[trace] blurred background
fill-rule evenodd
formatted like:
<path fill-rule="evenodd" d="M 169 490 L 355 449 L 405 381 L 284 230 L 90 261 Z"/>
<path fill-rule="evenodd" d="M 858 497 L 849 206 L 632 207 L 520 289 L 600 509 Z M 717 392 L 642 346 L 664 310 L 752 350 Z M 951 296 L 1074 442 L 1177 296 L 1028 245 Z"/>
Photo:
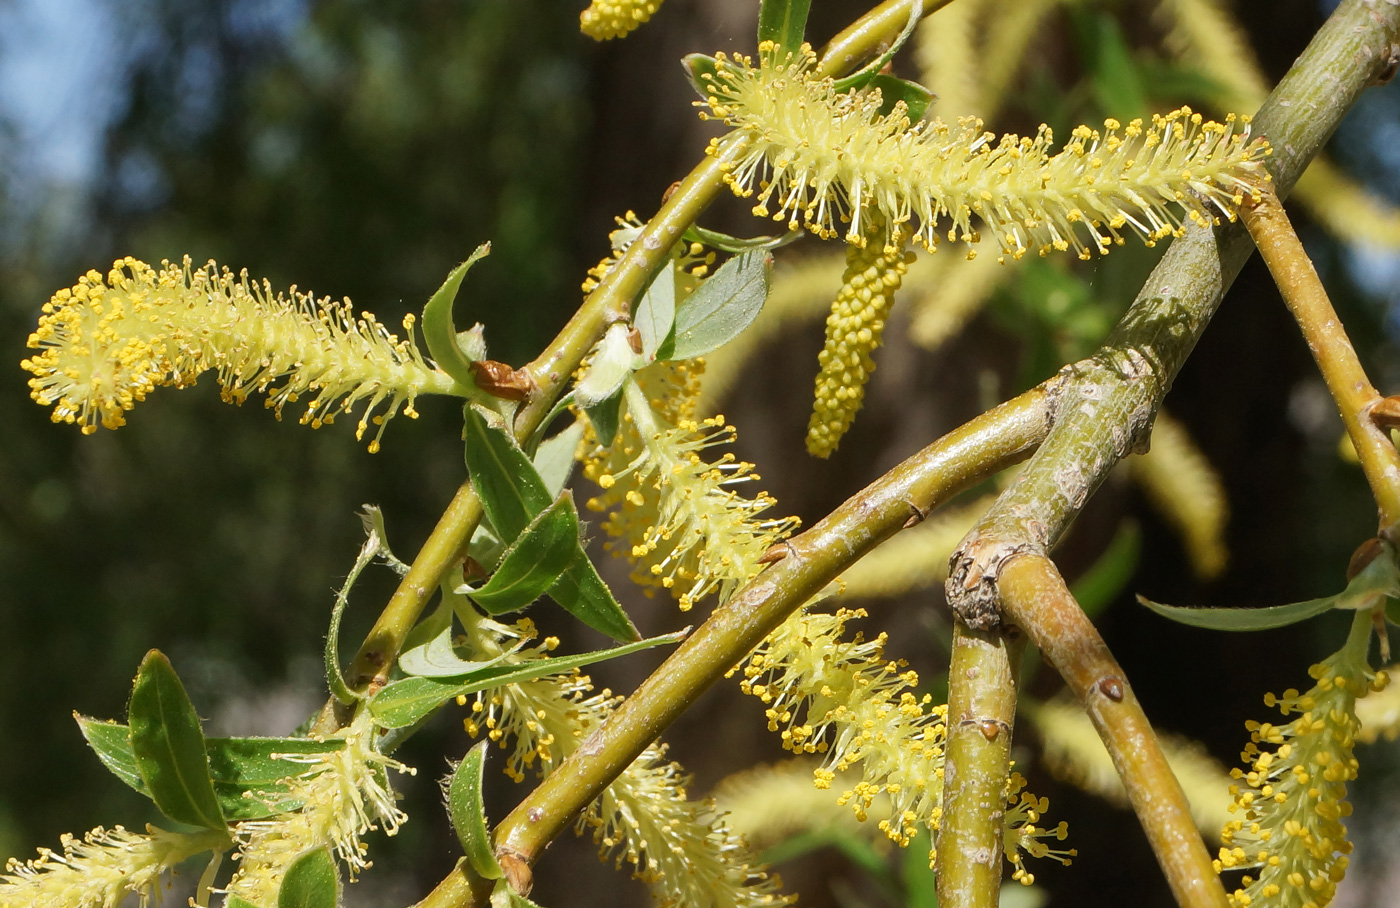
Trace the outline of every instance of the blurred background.
<path fill-rule="evenodd" d="M 654 212 L 666 187 L 696 163 L 713 128 L 697 120 L 678 59 L 687 52 L 752 51 L 756 3 L 746 0 L 670 0 L 634 39 L 599 46 L 577 32 L 580 4 L 529 0 L 344 0 L 0 0 L 0 360 L 12 364 L 0 389 L 0 691 L 0 854 L 26 857 L 66 832 L 156 820 L 153 808 L 98 766 L 69 714 L 120 717 L 141 654 L 155 646 L 169 654 L 214 734 L 287 734 L 325 699 L 318 660 L 334 593 L 360 546 L 359 505 L 380 504 L 397 554 L 410 558 L 463 478 L 457 406 L 424 398 L 419 420 L 396 419 L 373 456 L 344 423 L 314 432 L 250 404 L 239 411 L 221 403 L 212 379 L 187 392 L 160 391 L 132 413 L 126 429 L 84 437 L 31 402 L 19 364 L 43 301 L 117 257 L 208 260 L 354 303 L 397 326 L 479 242 L 492 241 L 492 256 L 472 271 L 458 304 L 459 319 L 484 321 L 493 358 L 521 364 L 551 338 L 580 300 L 579 281 L 605 253 L 614 215 Z M 1078 577 L 1120 539 L 1098 622 L 1154 720 L 1233 766 L 1265 691 L 1305 685 L 1307 666 L 1341 645 L 1347 617 L 1331 616 L 1284 630 L 1232 637 L 1168 625 L 1132 603 L 1134 591 L 1165 602 L 1264 606 L 1338 591 L 1349 553 L 1374 531 L 1374 509 L 1359 471 L 1337 454 L 1341 427 L 1268 275 L 1255 261 L 1242 274 L 1166 401 L 1228 490 L 1225 571 L 1202 581 L 1180 536 L 1134 483 L 1114 480 L 1096 497 L 1060 554 L 1065 574 Z M 816 462 L 801 451 L 821 329 L 820 305 L 742 371 L 722 405 L 782 511 L 810 523 L 871 479 L 991 403 L 1007 398 L 1096 347 L 1157 256 L 1132 246 L 1088 266 L 1036 263 L 987 294 L 934 343 L 910 340 L 910 314 L 898 304 L 866 406 L 836 457 Z M 1068 0 L 1044 5 L 1042 24 L 1011 64 L 982 44 L 978 66 L 1008 70 L 1003 100 L 988 127 L 1023 132 L 1194 104 L 1209 110 L 1222 85 L 1170 54 L 1170 30 L 1155 0 Z M 1172 904 L 1132 815 L 1059 781 L 1039 764 L 1030 731 L 1017 757 L 1080 853 L 1075 867 L 1037 866 L 1038 898 L 1050 904 Z M 1350 208 L 1293 214 L 1381 390 L 1400 391 L 1400 229 L 1346 232 Z M 468 745 L 458 723 L 444 715 L 400 754 L 421 772 L 404 783 L 411 821 L 394 840 L 373 840 L 375 867 L 347 892 L 348 905 L 406 905 L 421 897 L 456 860 L 434 780 Z M 666 736 L 701 795 L 740 768 L 784 758 L 757 701 L 721 684 Z M 1379 905 L 1400 881 L 1392 852 L 1400 765 L 1385 744 L 1364 748 L 1353 829 L 1359 847 L 1340 902 Z M 812 851 L 778 867 L 804 906 L 927 904 L 896 854 L 864 862 L 849 848 Z M 1400 92 L 1394 84 L 1368 93 L 1332 145 L 1333 163 L 1380 203 L 1400 204 Z M 646 905 L 646 889 L 596 862 L 591 841 L 560 840 L 537 868 L 541 905 Z M 909 659 L 935 689 L 949 620 L 937 586 L 869 603 L 871 632 L 891 631 L 891 654 Z M 1227 2 L 1267 77 L 1281 76 L 1335 4 L 1313 0 Z M 344 636 L 348 651 L 393 588 L 388 571 L 370 571 L 355 590 Z M 638 597 L 617 563 L 607 573 L 647 633 L 682 625 L 670 603 Z M 816 2 L 808 35 L 819 44 L 860 13 L 865 3 Z M 602 684 L 626 692 L 661 658 L 649 653 L 595 672 Z M 730 198 L 706 214 L 706 225 L 744 235 L 767 232 Z M 598 643 L 551 609 L 534 618 L 576 648 Z M 833 253 L 810 238 L 779 253 L 782 267 Z M 1030 693 L 1049 699 L 1059 681 L 1044 667 L 1027 669 Z M 502 781 L 488 806 L 499 817 L 521 793 Z M 941 116 L 992 112 L 933 108 Z"/>

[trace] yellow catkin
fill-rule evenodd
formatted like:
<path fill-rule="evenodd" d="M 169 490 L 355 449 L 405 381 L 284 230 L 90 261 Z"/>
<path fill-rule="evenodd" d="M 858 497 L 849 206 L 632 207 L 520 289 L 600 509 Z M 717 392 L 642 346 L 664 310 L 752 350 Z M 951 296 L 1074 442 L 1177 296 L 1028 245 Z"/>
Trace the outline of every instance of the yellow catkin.
<path fill-rule="evenodd" d="M 865 385 L 876 366 L 871 353 L 880 346 L 887 316 L 913 256 L 898 234 L 887 239 L 883 230 L 872 230 L 866 244 L 847 247 L 847 263 L 842 282 L 827 319 L 825 344 L 818 357 L 820 371 L 815 382 L 814 404 L 806 439 L 807 451 L 815 456 L 825 458 L 834 452 L 862 405 Z"/>
<path fill-rule="evenodd" d="M 665 759 L 665 746 L 655 742 L 627 767 L 583 813 L 577 827 L 580 832 L 591 831 L 602 858 L 630 864 L 662 908 L 776 908 L 789 902 L 779 892 L 779 881 L 767 873 L 723 815 L 710 802 L 689 800 L 685 790 L 688 780 L 680 766 Z M 577 672 L 484 690 L 473 697 L 465 727 L 469 734 L 494 740 L 506 754 L 505 772 L 517 781 L 524 781 L 528 770 L 547 777 L 601 725 L 621 699 L 606 690 L 594 694 L 588 677 Z M 471 648 L 482 655 L 515 663 L 541 659 L 558 641 L 548 637 L 541 645 L 517 648 L 535 634 L 528 619 L 511 626 L 465 612 L 464 623 Z"/>
<path fill-rule="evenodd" d="M 650 19 L 664 0 L 594 0 L 580 15 L 580 28 L 583 33 L 599 41 L 623 37 Z"/>
<path fill-rule="evenodd" d="M 1262 104 L 1270 87 L 1244 32 L 1219 0 L 1164 0 L 1160 8 L 1169 25 L 1168 44 L 1177 56 L 1220 88 L 1216 101 L 1221 109 L 1254 110 Z M 1400 248 L 1400 210 L 1363 188 L 1321 155 L 1312 162 L 1300 178 L 1293 194 L 1331 233 L 1342 238 L 1392 248 Z"/>
<path fill-rule="evenodd" d="M 736 129 L 710 143 L 709 153 L 726 159 L 726 181 L 740 197 L 755 196 L 754 212 L 831 238 L 845 221 L 847 242 L 864 243 L 869 222 L 878 214 L 892 230 L 908 225 L 912 241 L 932 251 L 945 231 L 949 240 L 976 244 L 983 238 L 976 217 L 1005 256 L 1070 250 L 1087 259 L 1125 241 L 1125 234 L 1135 234 L 1149 245 L 1182 232 L 1182 206 L 1193 223 L 1217 223 L 1219 215 L 1232 219 L 1254 179 L 1265 178 L 1260 162 L 1268 153 L 1267 143 L 1250 138 L 1247 117 L 1228 116 L 1224 123 L 1209 121 L 1187 108 L 1124 124 L 1106 119 L 1102 130 L 1080 125 L 1056 154 L 1051 130 L 1043 125 L 1033 137 L 985 133 L 980 120 L 966 117 L 953 126 L 936 119 L 911 124 L 902 102 L 885 114 L 879 92 L 840 92 L 832 79 L 817 76 L 810 47 L 790 56 L 764 41 L 756 67 L 750 58 L 719 55 L 715 73 L 702 75 L 707 94 L 702 117 L 721 120 Z"/>
<path fill-rule="evenodd" d="M 1204 581 L 1217 577 L 1225 567 L 1228 555 L 1224 537 L 1229 514 L 1226 491 L 1217 472 L 1196 445 L 1183 425 L 1164 413 L 1159 413 L 1152 432 L 1150 452 L 1129 460 L 1131 474 L 1150 502 L 1180 534 L 1194 573 Z"/>
<path fill-rule="evenodd" d="M 284 405 L 309 397 L 301 422 L 317 428 L 364 401 L 357 439 L 373 424 L 379 427 L 368 447 L 376 452 L 385 425 L 399 410 L 416 417 L 413 403 L 420 393 L 452 393 L 456 382 L 425 360 L 412 339 L 413 317 L 403 321 L 410 337 L 401 341 L 366 311 L 356 315 L 348 300 L 339 303 L 292 290 L 289 300 L 269 287 L 212 263 L 195 269 L 187 257 L 181 266 L 165 262 L 159 271 L 131 257 L 118 260 L 106 275 L 91 270 L 72 288 L 59 291 L 46 305 L 27 346 L 40 352 L 20 364 L 34 376 L 29 383 L 34 401 L 53 408 L 53 421 L 79 424 L 84 434 L 125 424 L 125 413 L 157 387 L 192 385 L 201 373 L 215 370 L 226 401 L 241 404 L 251 392 L 267 392 L 267 405 L 280 417 Z"/>
<path fill-rule="evenodd" d="M 1254 721 L 1245 723 L 1251 737 L 1241 756 L 1247 768 L 1231 770 L 1232 817 L 1223 827 L 1216 871 L 1243 869 L 1248 871 L 1228 898 L 1233 908 L 1264 904 L 1281 908 L 1324 908 L 1331 900 L 1347 868 L 1352 847 L 1342 820 L 1352 812 L 1346 797 L 1348 783 L 1357 777 L 1358 763 L 1353 753 L 1359 726 L 1356 714 L 1356 701 L 1372 690 L 1383 690 L 1389 680 L 1384 672 L 1372 672 L 1366 658 L 1371 632 L 1369 616 L 1361 614 L 1354 621 L 1345 647 L 1308 671 L 1316 684 L 1302 695 L 1295 689 L 1265 696 L 1265 705 L 1277 708 L 1287 720 L 1285 725 Z"/>

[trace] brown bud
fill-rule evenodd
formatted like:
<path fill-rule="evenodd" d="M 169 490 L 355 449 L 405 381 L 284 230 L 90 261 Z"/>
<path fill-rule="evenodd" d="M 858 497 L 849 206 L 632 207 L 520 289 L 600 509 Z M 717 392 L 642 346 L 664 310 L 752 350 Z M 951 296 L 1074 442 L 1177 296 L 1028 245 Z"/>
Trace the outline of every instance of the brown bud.
<path fill-rule="evenodd" d="M 526 369 L 514 369 L 505 363 L 489 360 L 479 360 L 471 363 L 469 367 L 475 379 L 477 386 L 493 396 L 514 401 L 525 400 L 536 388 L 535 381 Z"/>
<path fill-rule="evenodd" d="M 1098 684 L 1099 691 L 1106 697 L 1115 702 L 1122 702 L 1124 695 L 1124 691 L 1122 681 L 1115 677 L 1109 677 L 1101 680 Z"/>
<path fill-rule="evenodd" d="M 1362 543 L 1353 553 L 1350 558 L 1346 573 L 1346 578 L 1349 582 L 1365 569 L 1375 558 L 1384 552 L 1384 545 L 1379 538 L 1371 538 Z"/>
<path fill-rule="evenodd" d="M 533 875 L 529 864 L 521 854 L 509 848 L 498 848 L 495 855 L 507 882 L 516 893 L 522 896 L 528 896 L 533 886 Z"/>

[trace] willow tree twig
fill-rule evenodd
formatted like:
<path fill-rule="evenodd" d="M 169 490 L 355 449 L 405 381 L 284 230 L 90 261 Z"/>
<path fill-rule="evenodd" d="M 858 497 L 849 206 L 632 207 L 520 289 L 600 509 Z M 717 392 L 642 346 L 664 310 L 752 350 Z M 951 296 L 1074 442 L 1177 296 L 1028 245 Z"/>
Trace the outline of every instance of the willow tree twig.
<path fill-rule="evenodd" d="M 712 613 L 610 717 L 496 827 L 497 856 L 517 864 L 532 864 L 554 838 L 675 719 L 789 615 L 880 542 L 963 489 L 1022 459 L 1045 435 L 1056 385 L 1052 383 L 1032 390 L 968 422 L 891 470 L 802 534 L 782 544 L 783 556 Z M 459 908 L 473 904 L 471 872 L 464 867 L 453 871 L 418 908 Z"/>
<path fill-rule="evenodd" d="M 1395 543 L 1400 523 L 1400 456 L 1389 436 L 1370 416 L 1381 398 L 1369 380 L 1338 316 L 1277 195 L 1265 185 L 1254 200 L 1244 206 L 1241 216 L 1293 316 L 1297 322 L 1340 413 L 1379 508 L 1381 536 Z"/>
<path fill-rule="evenodd" d="M 1003 601 L 1000 586 L 1007 565 L 1019 555 L 1042 555 L 1051 549 L 1115 464 L 1127 454 L 1145 447 L 1158 405 L 1253 247 L 1242 226 L 1225 225 L 1192 229 L 1176 239 L 1102 349 L 1094 356 L 1063 370 L 1067 383 L 1052 430 L 1034 457 L 955 553 L 946 589 L 957 618 L 975 628 L 990 629 L 1001 625 L 1003 615 L 1043 646 L 1051 646 L 1063 630 L 1054 599 Z M 1268 138 L 1275 152 L 1267 165 L 1279 195 L 1284 196 L 1360 94 L 1392 58 L 1400 27 L 1400 3 L 1395 0 L 1347 0 L 1333 14 L 1265 103 L 1254 121 L 1256 130 Z M 1186 851 L 1201 847 L 1161 827 L 1163 813 L 1152 811 L 1139 815 L 1175 895 L 1185 905 L 1224 905 L 1224 892 L 1216 880 L 1204 885 L 1181 869 L 1196 865 Z M 1121 773 L 1132 774 L 1139 764 L 1125 757 L 1136 748 L 1159 749 L 1149 729 L 1134 738 L 1121 737 L 1113 724 L 1099 727 Z M 1066 677 L 1079 671 L 1071 651 L 1057 666 Z M 1141 778 L 1124 778 L 1126 788 L 1144 788 Z"/>
<path fill-rule="evenodd" d="M 994 908 L 998 905 L 1002 878 L 1003 824 L 1006 802 L 1007 767 L 1016 707 L 1019 665 L 1025 639 L 1013 629 L 1008 633 L 975 631 L 955 623 L 949 675 L 950 679 L 945 756 L 945 791 L 941 824 L 935 847 L 939 904 L 948 908 Z M 950 684 L 953 677 L 976 683 Z"/>
<path fill-rule="evenodd" d="M 1027 629 L 1032 641 L 1059 671 L 1104 740 L 1118 743 L 1108 750 L 1180 906 L 1226 906 L 1226 898 L 1179 783 L 1170 768 L 1148 720 L 1121 670 L 1093 624 L 1076 602 L 1052 562 L 1042 555 L 1021 555 L 1010 559 L 1001 573 L 1000 588 L 1006 609 L 1015 614 L 1036 614 L 1037 620 Z"/>
<path fill-rule="evenodd" d="M 641 294 L 687 228 L 722 190 L 725 165 L 743 148 L 737 145 L 723 158 L 708 156 L 683 179 L 628 249 L 547 348 L 526 367 L 537 389 L 519 410 L 513 423 L 518 438 L 527 438 L 545 418 L 584 357 L 613 322 L 627 319 L 633 301 Z M 351 683 L 361 687 L 383 682 L 406 636 L 447 571 L 460 560 L 482 514 L 470 484 L 462 484 L 362 644 L 350 668 Z M 952 0 L 888 0 L 832 39 L 817 66 L 824 76 L 842 73 L 903 27 L 910 15 L 928 15 Z"/>

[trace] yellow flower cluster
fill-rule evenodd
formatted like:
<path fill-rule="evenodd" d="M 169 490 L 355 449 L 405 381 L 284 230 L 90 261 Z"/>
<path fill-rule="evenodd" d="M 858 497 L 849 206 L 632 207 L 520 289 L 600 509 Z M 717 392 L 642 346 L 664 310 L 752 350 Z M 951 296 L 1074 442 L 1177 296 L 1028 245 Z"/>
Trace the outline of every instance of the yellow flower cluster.
<path fill-rule="evenodd" d="M 765 492 L 744 499 L 732 487 L 759 479 L 750 465 L 727 453 L 712 461 L 701 456 L 707 449 L 732 442 L 736 431 L 719 416 L 697 421 L 691 415 L 699 388 L 697 376 L 702 363 L 658 363 L 636 374 L 642 391 L 629 397 L 627 411 L 615 442 L 604 450 L 586 435 L 583 474 L 604 490 L 586 504 L 593 511 L 610 511 L 602 527 L 626 548 L 611 542 L 605 547 L 630 559 L 636 583 L 672 589 L 684 611 L 711 592 L 727 594 L 757 573 L 761 555 L 796 528 L 796 518 L 758 519 L 776 501 Z"/>
<path fill-rule="evenodd" d="M 0 880 L 0 908 L 118 908 L 125 903 L 128 895 L 136 895 L 141 908 L 158 899 L 161 874 L 196 854 L 227 847 L 228 839 L 222 832 L 207 831 L 184 834 L 149 827 L 146 834 L 136 834 L 118 826 L 109 830 L 100 827 L 85 834 L 81 840 L 68 834 L 62 837 L 62 854 L 43 847 L 38 858 L 22 863 L 11 857 Z"/>
<path fill-rule="evenodd" d="M 899 235 L 888 237 L 875 224 L 870 236 L 875 241 L 847 247 L 844 277 L 826 322 L 825 344 L 818 357 L 820 371 L 815 382 L 814 406 L 806 439 L 807 450 L 814 456 L 826 458 L 835 450 L 863 403 L 864 387 L 876 365 L 871 355 L 881 344 L 885 322 L 904 275 L 915 256 L 906 251 Z"/>
<path fill-rule="evenodd" d="M 679 766 L 665 760 L 665 746 L 654 743 L 611 784 L 580 818 L 579 829 L 591 828 L 604 860 L 617 853 L 617 863 L 627 860 L 665 908 L 775 908 L 789 901 L 778 893 L 778 881 L 756 865 L 746 845 L 710 803 L 686 800 L 687 779 Z M 594 694 L 588 676 L 578 673 L 506 685 L 475 694 L 465 726 L 473 736 L 483 733 L 509 751 L 506 773 L 519 782 L 530 767 L 543 778 L 556 768 L 606 719 L 620 699 L 607 690 Z M 469 613 L 464 615 L 468 638 L 474 651 L 493 658 L 535 633 L 528 618 L 511 627 Z M 539 645 L 520 650 L 511 661 L 541 659 L 556 641 L 549 637 Z"/>
<path fill-rule="evenodd" d="M 662 4 L 663 0 L 594 0 L 580 15 L 580 26 L 583 33 L 599 41 L 623 37 L 648 20 Z"/>
<path fill-rule="evenodd" d="M 1358 764 L 1352 752 L 1359 727 L 1355 711 L 1356 700 L 1387 685 L 1385 672 L 1372 672 L 1365 658 L 1370 636 L 1369 615 L 1360 614 L 1344 648 L 1308 671 L 1317 684 L 1304 695 L 1290 688 L 1280 697 L 1266 695 L 1265 703 L 1294 718 L 1285 726 L 1249 721 L 1250 741 L 1241 754 L 1249 769 L 1231 771 L 1238 784 L 1231 785 L 1233 819 L 1224 826 L 1216 871 L 1259 868 L 1257 877 L 1247 876 L 1230 896 L 1231 905 L 1240 908 L 1263 903 L 1281 908 L 1322 908 L 1330 902 L 1347 868 L 1351 849 L 1342 820 L 1352 812 L 1346 799 L 1346 783 L 1356 778 Z"/>
<path fill-rule="evenodd" d="M 756 67 L 750 57 L 719 54 L 716 72 L 702 77 L 709 92 L 702 117 L 720 120 L 736 129 L 712 142 L 708 151 L 716 156 L 737 155 L 725 178 L 741 197 L 757 192 L 755 212 L 829 237 L 837 234 L 837 221 L 848 221 L 847 242 L 864 243 L 867 219 L 877 212 L 892 229 L 911 223 L 915 240 L 932 251 L 945 224 L 948 241 L 979 242 L 974 216 L 984 223 L 1002 252 L 1018 258 L 1026 252 L 1075 251 L 1082 259 L 1124 241 L 1124 231 L 1137 233 L 1149 244 L 1179 232 L 1183 206 L 1193 221 L 1214 221 L 1211 208 L 1231 219 L 1269 147 L 1250 139 L 1247 119 L 1230 116 L 1224 124 L 1205 120 L 1188 108 L 1153 117 L 1151 123 L 1106 120 L 1103 131 L 1078 126 L 1060 152 L 1052 154 L 1053 135 L 1044 125 L 1034 137 L 993 136 L 973 117 L 948 125 L 937 119 L 912 124 L 902 103 L 883 114 L 880 92 L 840 92 L 831 78 L 817 76 L 811 48 L 787 55 L 765 41 Z"/>
<path fill-rule="evenodd" d="M 386 769 L 413 773 L 402 764 L 375 751 L 372 742 L 375 729 L 366 711 L 337 736 L 345 739 L 344 749 L 309 755 L 286 755 L 285 760 L 306 763 L 306 770 L 287 784 L 287 799 L 304 804 L 301 809 L 238 824 L 239 867 L 225 891 L 256 905 L 277 905 L 281 883 L 289 866 L 307 851 L 330 847 L 353 873 L 368 866 L 361 837 L 382 825 L 387 835 L 394 835 L 406 817 L 396 805 L 397 795 L 388 784 Z"/>
<path fill-rule="evenodd" d="M 158 386 L 190 386 L 203 371 L 216 370 L 225 401 L 241 403 L 251 391 L 269 392 L 267 404 L 277 412 L 303 395 L 313 394 L 300 421 L 318 428 L 361 401 L 367 402 L 356 432 L 360 439 L 371 421 L 380 427 L 369 447 L 377 452 L 384 424 L 401 409 L 412 418 L 417 394 L 453 392 L 454 381 L 425 360 L 411 339 L 401 341 L 366 312 L 356 317 L 348 301 L 337 303 L 292 290 L 290 300 L 240 274 L 209 264 L 195 270 L 187 257 L 181 266 L 164 263 L 159 271 L 130 257 L 116 261 L 106 276 L 91 270 L 72 288 L 59 291 L 46 305 L 28 346 L 41 352 L 21 363 L 33 376 L 29 383 L 34 401 L 54 406 L 53 421 L 79 424 L 85 434 L 125 424 L 125 413 Z M 413 320 L 409 315 L 403 324 L 411 333 Z M 382 403 L 388 406 L 382 415 L 374 415 Z"/>

